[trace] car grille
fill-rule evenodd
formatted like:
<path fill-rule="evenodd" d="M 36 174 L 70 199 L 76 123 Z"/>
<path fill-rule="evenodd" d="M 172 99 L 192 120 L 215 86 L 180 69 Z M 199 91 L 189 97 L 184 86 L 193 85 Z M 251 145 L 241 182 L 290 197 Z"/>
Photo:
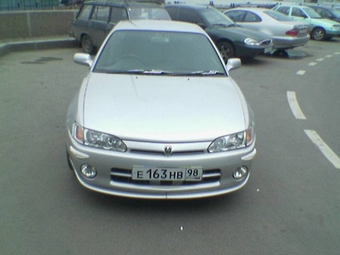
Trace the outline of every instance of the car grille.
<path fill-rule="evenodd" d="M 131 149 L 130 151 L 131 153 L 142 154 L 159 155 L 163 155 L 164 157 L 164 151 L 154 150 L 156 151 L 147 150 L 143 150 Z M 176 151 L 171 153 L 171 155 L 185 155 L 202 154 L 207 152 L 203 150 L 190 150 L 188 151 Z"/>
<path fill-rule="evenodd" d="M 183 181 L 185 182 L 179 181 L 146 181 L 132 180 L 132 170 L 120 169 L 116 168 L 112 168 L 111 171 L 111 181 L 120 183 L 125 184 L 148 185 L 175 186 L 183 186 L 199 184 L 205 184 L 217 182 L 220 180 L 221 174 L 221 170 L 217 169 L 203 170 L 203 174 L 202 179 L 201 181 Z"/>
<path fill-rule="evenodd" d="M 267 40 L 262 41 L 261 40 L 260 45 L 269 45 L 273 42 L 272 41 L 271 39 L 267 39 Z"/>

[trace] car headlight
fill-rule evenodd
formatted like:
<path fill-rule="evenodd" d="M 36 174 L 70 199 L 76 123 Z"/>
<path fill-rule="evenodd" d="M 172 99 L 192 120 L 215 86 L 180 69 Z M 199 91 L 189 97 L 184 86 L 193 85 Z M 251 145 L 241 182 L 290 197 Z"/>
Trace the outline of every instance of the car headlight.
<path fill-rule="evenodd" d="M 254 141 L 255 137 L 254 127 L 253 124 L 250 128 L 244 131 L 237 133 L 217 138 L 210 144 L 208 148 L 208 152 L 212 153 L 217 152 L 222 152 L 239 149 L 247 147 L 251 145 Z"/>
<path fill-rule="evenodd" d="M 333 25 L 331 28 L 334 30 L 339 30 L 340 29 L 340 25 Z"/>
<path fill-rule="evenodd" d="M 126 152 L 127 148 L 125 144 L 122 140 L 115 136 L 108 134 L 88 129 L 82 127 L 75 123 L 73 127 L 73 136 L 76 141 L 87 146 L 88 146 L 110 150 L 122 152 Z"/>
<path fill-rule="evenodd" d="M 250 45 L 260 45 L 260 43 L 254 39 L 250 38 L 246 38 L 244 41 L 245 44 Z"/>

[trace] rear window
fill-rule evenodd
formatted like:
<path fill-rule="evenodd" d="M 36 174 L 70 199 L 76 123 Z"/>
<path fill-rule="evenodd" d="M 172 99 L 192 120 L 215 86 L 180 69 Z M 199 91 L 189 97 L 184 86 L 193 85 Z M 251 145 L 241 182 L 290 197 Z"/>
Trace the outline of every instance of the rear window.
<path fill-rule="evenodd" d="M 132 7 L 134 8 L 129 8 L 129 15 L 131 20 L 147 19 L 152 20 L 171 20 L 171 19 L 167 11 L 163 8 L 155 8 L 149 7 L 151 8 L 145 7 Z"/>
<path fill-rule="evenodd" d="M 276 20 L 281 21 L 291 21 L 293 20 L 289 17 L 279 12 L 273 11 L 267 10 L 269 11 L 264 11 L 264 13 Z"/>

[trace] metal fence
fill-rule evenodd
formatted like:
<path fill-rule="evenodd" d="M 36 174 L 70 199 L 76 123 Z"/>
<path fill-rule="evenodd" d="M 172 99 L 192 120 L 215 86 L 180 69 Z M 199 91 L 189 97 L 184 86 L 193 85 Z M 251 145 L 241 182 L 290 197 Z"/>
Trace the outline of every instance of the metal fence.
<path fill-rule="evenodd" d="M 0 0 L 0 11 L 15 11 L 32 10 L 51 9 L 64 6 L 69 4 L 73 4 L 73 0 Z"/>

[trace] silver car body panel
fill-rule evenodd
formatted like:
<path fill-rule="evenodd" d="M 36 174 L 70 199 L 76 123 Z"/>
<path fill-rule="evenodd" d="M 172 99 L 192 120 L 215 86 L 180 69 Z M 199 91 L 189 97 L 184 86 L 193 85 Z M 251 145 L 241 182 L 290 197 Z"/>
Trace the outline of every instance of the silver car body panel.
<path fill-rule="evenodd" d="M 274 44 L 273 49 L 284 49 L 293 48 L 305 45 L 309 41 L 310 37 L 308 33 L 308 23 L 301 21 L 293 21 L 295 20 L 287 21 L 279 21 L 273 18 L 269 15 L 264 12 L 272 11 L 271 10 L 259 8 L 236 8 L 225 11 L 225 14 L 235 11 L 246 11 L 254 14 L 261 18 L 261 21 L 247 22 L 235 22 L 243 27 L 256 31 L 260 31 L 267 34 L 271 36 Z M 286 32 L 294 29 L 298 30 L 300 32 L 295 36 L 287 36 Z"/>

